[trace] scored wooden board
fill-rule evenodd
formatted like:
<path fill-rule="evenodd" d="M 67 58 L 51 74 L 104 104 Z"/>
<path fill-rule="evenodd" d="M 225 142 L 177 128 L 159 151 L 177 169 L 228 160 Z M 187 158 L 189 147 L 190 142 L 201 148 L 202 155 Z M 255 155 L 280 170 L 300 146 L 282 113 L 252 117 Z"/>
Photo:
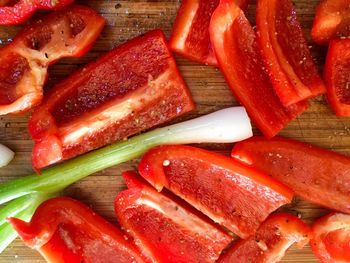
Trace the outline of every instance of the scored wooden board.
<path fill-rule="evenodd" d="M 66 76 L 81 65 L 93 60 L 113 47 L 127 40 L 151 29 L 160 28 L 169 36 L 180 2 L 179 0 L 136 0 L 132 1 L 90 0 L 79 2 L 91 6 L 106 18 L 107 24 L 99 39 L 89 54 L 79 59 L 64 59 L 49 69 L 50 77 L 47 88 Z M 350 154 L 350 118 L 338 118 L 332 113 L 323 97 L 312 100 L 310 109 L 309 109 L 280 133 L 281 135 L 307 142 L 342 153 Z M 219 71 L 214 68 L 197 64 L 180 57 L 176 56 L 181 71 L 192 93 L 197 106 L 196 111 L 182 118 L 186 119 L 238 104 L 232 95 Z M 93 175 L 75 184 L 65 191 L 65 194 L 80 200 L 89 205 L 97 212 L 112 222 L 116 223 L 113 208 L 113 201 L 116 193 L 125 188 L 123 180 L 120 176 L 122 171 L 136 168 L 139 160 L 134 160 Z M 16 152 L 15 160 L 7 167 L 0 169 L 0 183 L 32 173 L 30 158 L 32 143 L 27 130 L 28 116 L 8 116 L 0 118 L 0 142 L 7 145 Z M 310 43 L 310 47 L 321 70 L 325 59 L 326 49 L 315 45 L 310 39 L 310 31 L 314 15 L 314 9 L 319 0 L 295 0 L 296 7 L 307 37 Z M 0 263 L 9 262 L 21 262 L 25 263 L 44 262 L 40 255 L 26 247 L 17 239 L 0 257 Z M 300 213 L 305 221 L 309 223 L 318 217 L 325 214 L 327 210 L 301 200 L 297 199 L 291 204 L 282 209 L 294 213 Z M 293 246 L 288 252 L 282 262 L 317 262 L 309 247 L 299 250 Z M 15 35 L 20 27 L 0 27 L 0 38 L 3 45 L 7 44 Z M 199 145 L 228 155 L 232 145 Z M 254 24 L 255 1 L 253 1 L 248 11 L 249 18 Z M 260 134 L 258 130 L 254 129 L 254 134 Z"/>

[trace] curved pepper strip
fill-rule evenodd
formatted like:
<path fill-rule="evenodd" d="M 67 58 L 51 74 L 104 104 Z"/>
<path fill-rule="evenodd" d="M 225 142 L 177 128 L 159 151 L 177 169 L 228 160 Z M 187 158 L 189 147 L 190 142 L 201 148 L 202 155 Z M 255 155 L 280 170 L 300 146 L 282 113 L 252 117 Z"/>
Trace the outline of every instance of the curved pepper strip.
<path fill-rule="evenodd" d="M 224 226 L 242 238 L 246 238 L 254 233 L 262 222 L 267 218 L 269 214 L 281 206 L 291 202 L 293 194 L 289 189 L 272 178 L 228 157 L 197 148 L 186 146 L 161 146 L 153 149 L 146 153 L 139 164 L 139 173 L 159 191 L 165 187 L 205 214 L 214 221 Z"/>
<path fill-rule="evenodd" d="M 285 213 L 278 213 L 272 215 L 262 224 L 254 235 L 244 240 L 237 241 L 218 261 L 218 263 L 244 263 L 279 262 L 284 256 L 287 250 L 295 243 L 301 248 L 308 243 L 310 229 L 305 223 L 295 216 Z"/>
<path fill-rule="evenodd" d="M 170 49 L 192 60 L 209 65 L 217 66 L 217 61 L 210 42 L 209 27 L 210 21 L 212 14 L 218 5 L 220 0 L 183 0 L 175 21 L 172 34 L 169 43 Z M 248 0 L 234 0 L 244 11 L 247 8 Z"/>
<path fill-rule="evenodd" d="M 140 178 L 133 172 L 123 173 L 128 189 L 118 194 L 115 201 L 115 210 L 120 223 L 135 240 L 136 243 L 148 258 L 150 262 L 183 263 L 214 263 L 218 258 L 221 253 L 232 240 L 232 237 L 186 204 L 166 193 L 159 193 Z"/>
<path fill-rule="evenodd" d="M 229 0 L 221 0 L 220 4 L 213 14 L 210 26 L 210 34 L 212 43 L 222 72 L 231 89 L 237 98 L 247 110 L 248 113 L 259 129 L 263 132 L 266 137 L 272 138 L 291 121 L 308 108 L 308 102 L 302 102 L 286 107 L 283 106 L 275 92 L 265 71 L 256 39 L 255 32 L 239 7 Z"/>
<path fill-rule="evenodd" d="M 15 4 L 11 6 L 11 1 L 4 1 L 4 3 L 0 3 L 0 25 L 15 25 L 20 24 L 24 22 L 38 10 L 58 10 L 66 7 L 75 1 L 73 0 L 54 0 L 56 1 L 50 0 L 20 0 Z"/>
<path fill-rule="evenodd" d="M 61 197 L 48 200 L 39 206 L 29 223 L 13 218 L 8 219 L 26 245 L 33 249 L 38 250 L 48 263 L 79 263 L 83 262 L 96 263 L 116 262 L 116 258 L 121 262 L 144 262 L 136 248 L 126 237 L 120 230 L 95 213 L 85 205 L 73 199 Z"/>
<path fill-rule="evenodd" d="M 41 105 L 33 113 L 29 122 L 29 131 L 35 142 L 32 154 L 32 161 L 34 169 L 39 169 L 54 163 L 65 160 L 130 136 L 168 121 L 195 108 L 187 86 L 178 70 L 174 59 L 167 47 L 165 36 L 161 30 L 154 30 L 127 42 L 111 51 L 94 62 L 89 64 L 52 88 Z"/>
<path fill-rule="evenodd" d="M 317 258 L 323 263 L 341 263 L 350 262 L 350 215 L 337 213 L 332 213 L 319 219 L 314 223 L 312 227 L 312 231 L 310 243 L 312 249 Z"/>
<path fill-rule="evenodd" d="M 328 45 L 329 41 L 335 38 L 350 37 L 350 0 L 321 0 L 317 8 L 311 34 L 314 41 L 322 45 Z"/>
<path fill-rule="evenodd" d="M 284 106 L 288 106 L 312 97 L 320 95 L 326 92 L 325 86 L 319 74 L 310 52 L 307 41 L 306 41 L 293 4 L 290 0 L 259 0 L 257 3 L 256 15 L 258 35 L 257 36 L 259 46 L 262 52 L 263 61 L 275 90 Z"/>
<path fill-rule="evenodd" d="M 335 112 L 337 116 L 350 116 L 350 39 L 337 39 L 331 41 L 328 51 L 327 56 L 324 72 L 324 76 L 327 87 L 327 98 L 332 108 Z"/>
<path fill-rule="evenodd" d="M 30 24 L 21 31 L 15 38 L 12 43 L 0 49 L 0 115 L 21 113 L 29 110 L 41 102 L 43 95 L 43 87 L 48 76 L 47 72 L 48 66 L 54 63 L 61 58 L 66 57 L 79 57 L 85 54 L 91 47 L 99 35 L 104 25 L 104 18 L 100 16 L 93 10 L 87 7 L 75 5 L 65 10 L 49 14 Z"/>
<path fill-rule="evenodd" d="M 268 140 L 262 137 L 254 137 L 245 141 L 236 144 L 232 152 L 232 156 L 268 174 L 277 180 L 291 188 L 295 193 L 304 199 L 338 211 L 350 213 L 350 192 L 349 188 L 350 176 L 349 172 L 350 168 L 350 158 L 346 156 L 310 145 L 305 143 L 290 139 L 278 137 Z"/>

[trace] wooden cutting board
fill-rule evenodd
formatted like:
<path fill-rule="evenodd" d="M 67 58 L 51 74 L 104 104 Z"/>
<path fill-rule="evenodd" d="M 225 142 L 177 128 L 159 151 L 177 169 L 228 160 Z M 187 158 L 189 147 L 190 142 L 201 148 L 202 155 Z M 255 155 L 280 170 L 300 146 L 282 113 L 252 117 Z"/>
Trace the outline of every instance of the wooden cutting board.
<path fill-rule="evenodd" d="M 66 76 L 81 65 L 93 60 L 113 47 L 122 43 L 129 39 L 149 30 L 162 27 L 168 37 L 180 3 L 180 0 L 133 0 L 123 1 L 101 0 L 80 1 L 80 3 L 90 5 L 106 18 L 107 24 L 101 36 L 89 54 L 79 59 L 65 59 L 50 68 L 50 77 L 47 88 Z M 342 153 L 350 155 L 350 118 L 338 118 L 332 113 L 323 97 L 312 100 L 310 109 L 297 119 L 281 132 L 281 135 L 307 142 Z M 197 106 L 196 111 L 184 117 L 186 119 L 201 115 L 231 106 L 237 105 L 222 76 L 217 69 L 200 65 L 177 56 L 178 65 L 190 88 Z M 65 194 L 89 204 L 94 210 L 112 222 L 116 222 L 113 210 L 113 201 L 116 194 L 125 187 L 120 175 L 122 171 L 136 168 L 139 160 L 134 160 L 91 176 L 75 184 L 65 191 Z M 0 169 L 0 182 L 31 174 L 30 153 L 33 144 L 27 131 L 27 124 L 28 116 L 7 116 L 0 118 L 0 142 L 7 145 L 17 153 L 15 159 L 8 167 Z M 294 0 L 298 13 L 311 47 L 312 52 L 321 70 L 324 62 L 326 49 L 315 45 L 310 39 L 310 32 L 317 0 Z M 0 263 L 11 262 L 20 262 L 25 263 L 44 262 L 40 255 L 24 246 L 20 240 L 16 240 L 0 257 Z M 300 213 L 305 221 L 310 223 L 316 218 L 327 213 L 327 210 L 298 199 L 294 203 L 283 209 L 294 213 Z M 308 246 L 302 250 L 291 248 L 282 262 L 318 262 Z M 8 44 L 15 35 L 19 28 L 15 27 L 0 27 L 0 38 L 3 45 Z M 223 153 L 228 154 L 233 145 L 200 145 L 203 147 Z M 253 1 L 247 14 L 254 24 L 255 2 Z M 254 134 L 261 134 L 255 128 Z"/>

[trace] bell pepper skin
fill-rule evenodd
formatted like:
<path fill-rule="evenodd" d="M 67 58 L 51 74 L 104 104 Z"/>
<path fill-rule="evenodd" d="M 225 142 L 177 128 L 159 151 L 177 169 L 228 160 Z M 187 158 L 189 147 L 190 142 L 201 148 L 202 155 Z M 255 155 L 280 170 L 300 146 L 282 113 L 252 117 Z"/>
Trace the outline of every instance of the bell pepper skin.
<path fill-rule="evenodd" d="M 338 213 L 332 213 L 319 219 L 313 224 L 312 229 L 310 244 L 313 251 L 317 258 L 323 263 L 339 263 L 350 262 L 350 215 Z"/>
<path fill-rule="evenodd" d="M 321 0 L 317 8 L 311 34 L 314 41 L 321 45 L 328 45 L 329 41 L 335 38 L 350 37 L 350 0 Z"/>
<path fill-rule="evenodd" d="M 175 21 L 171 38 L 170 37 L 169 45 L 170 49 L 175 52 L 194 61 L 208 65 L 217 66 L 217 61 L 210 42 L 209 29 L 210 20 L 213 12 L 219 4 L 219 0 L 183 0 Z M 248 4 L 248 0 L 234 0 L 244 11 Z"/>
<path fill-rule="evenodd" d="M 298 195 L 304 199 L 338 211 L 350 213 L 350 192 L 349 188 L 350 176 L 349 172 L 350 168 L 350 158 L 346 156 L 291 139 L 277 137 L 271 140 L 267 140 L 262 137 L 255 137 L 239 143 L 234 146 L 232 153 L 233 157 L 242 161 L 268 174 L 277 180 L 289 187 Z"/>
<path fill-rule="evenodd" d="M 229 0 L 222 0 L 213 15 L 210 25 L 210 33 L 211 39 L 219 64 L 221 70 L 224 75 L 226 80 L 236 97 L 246 109 L 251 118 L 264 135 L 269 138 L 273 137 L 291 121 L 308 108 L 307 102 L 301 102 L 285 108 L 280 101 L 274 90 L 267 74 L 266 74 L 256 39 L 255 32 L 239 7 Z"/>
<path fill-rule="evenodd" d="M 33 149 L 32 156 L 33 167 L 39 169 L 54 163 L 65 160 L 135 134 L 165 122 L 193 109 L 194 105 L 187 87 L 177 68 L 174 58 L 167 47 L 164 35 L 161 30 L 155 30 L 134 39 L 114 49 L 95 62 L 89 64 L 55 86 L 32 115 L 29 122 L 29 131 L 36 144 Z"/>
<path fill-rule="evenodd" d="M 39 206 L 29 223 L 13 218 L 8 219 L 21 238 L 27 246 L 40 252 L 47 262 L 54 263 L 74 263 L 89 262 L 94 263 L 105 262 L 145 262 L 139 255 L 140 253 L 134 245 L 126 237 L 123 232 L 92 211 L 92 210 L 83 204 L 70 198 L 61 197 L 48 200 Z"/>
<path fill-rule="evenodd" d="M 197 215 L 197 211 L 194 210 L 186 204 L 163 192 L 159 193 L 140 178 L 133 172 L 127 172 L 123 174 L 129 189 L 118 194 L 115 201 L 115 210 L 119 221 L 124 228 L 128 229 L 128 233 L 134 238 L 135 242 L 149 259 L 149 262 L 188 263 L 199 262 L 197 263 L 215 262 L 224 248 L 232 241 L 232 237 L 201 215 Z"/>
<path fill-rule="evenodd" d="M 0 115 L 21 113 L 29 110 L 41 102 L 43 95 L 43 86 L 47 78 L 47 74 L 48 66 L 54 63 L 61 58 L 66 57 L 79 57 L 85 54 L 91 47 L 99 35 L 104 25 L 104 18 L 88 7 L 75 5 L 64 10 L 51 13 L 31 23 L 20 32 L 14 39 L 12 43 L 0 49 Z"/>
<path fill-rule="evenodd" d="M 291 202 L 293 194 L 289 189 L 272 178 L 228 157 L 208 151 L 197 148 L 186 146 L 161 146 L 153 149 L 146 153 L 139 164 L 139 173 L 159 191 L 165 187 L 205 214 L 214 221 L 224 226 L 242 238 L 246 238 L 254 233 L 262 222 L 267 218 L 269 214 L 281 206 Z"/>
<path fill-rule="evenodd" d="M 257 3 L 256 16 L 258 33 L 257 38 L 265 66 L 269 75 L 274 88 L 283 105 L 288 106 L 304 100 L 313 97 L 326 93 L 326 88 L 319 74 L 310 52 L 307 42 L 305 38 L 294 7 L 291 0 L 259 0 Z"/>
<path fill-rule="evenodd" d="M 218 261 L 218 263 L 248 263 L 279 262 L 283 257 L 288 249 L 296 242 L 300 248 L 308 243 L 309 239 L 310 229 L 305 223 L 295 216 L 285 213 L 278 213 L 270 216 L 259 228 L 255 234 L 244 240 L 237 241 Z"/>
<path fill-rule="evenodd" d="M 327 87 L 327 99 L 337 116 L 350 116 L 350 39 L 336 39 L 331 41 L 328 51 L 327 56 L 324 72 L 324 77 Z"/>

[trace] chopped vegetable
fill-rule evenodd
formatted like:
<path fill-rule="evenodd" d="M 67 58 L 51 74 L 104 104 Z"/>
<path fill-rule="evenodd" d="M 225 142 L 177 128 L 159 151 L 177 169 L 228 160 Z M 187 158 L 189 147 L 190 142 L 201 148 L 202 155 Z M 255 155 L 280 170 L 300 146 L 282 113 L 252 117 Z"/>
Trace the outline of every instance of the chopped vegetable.
<path fill-rule="evenodd" d="M 154 30 L 132 40 L 114 49 L 98 60 L 88 65 L 55 86 L 45 98 L 43 103 L 35 110 L 30 119 L 29 126 L 30 133 L 36 144 L 33 149 L 32 158 L 33 168 L 39 169 L 60 161 L 65 160 L 125 138 L 168 121 L 194 109 L 194 105 L 188 89 L 178 70 L 174 59 L 167 47 L 165 36 L 161 30 Z"/>
<path fill-rule="evenodd" d="M 250 167 L 235 161 L 228 157 L 194 147 L 181 146 L 159 146 L 147 152 L 140 162 L 139 169 L 140 174 L 155 187 L 160 191 L 165 187 L 205 214 L 214 221 L 224 226 L 242 238 L 246 238 L 254 233 L 262 222 L 267 218 L 269 214 L 281 206 L 291 202 L 293 196 L 293 192 L 283 185 L 266 175 L 255 170 Z"/>
<path fill-rule="evenodd" d="M 0 7 L 0 25 L 15 25 L 20 24 L 26 21 L 29 17 L 33 15 L 36 10 L 58 10 L 64 8 L 70 4 L 74 2 L 74 0 L 19 0 L 13 5 L 10 4 L 14 1 L 8 0 L 9 1 L 4 0 Z"/>
<path fill-rule="evenodd" d="M 350 39 L 341 39 L 337 40 L 332 40 L 329 47 L 324 71 L 324 75 L 327 87 L 327 97 L 330 104 L 335 112 L 337 116 L 350 116 Z"/>
<path fill-rule="evenodd" d="M 298 195 L 304 199 L 345 213 L 350 213 L 350 158 L 340 154 L 322 149 L 308 144 L 289 139 L 277 137 L 271 140 L 267 140 L 262 137 L 256 137 L 236 144 L 232 152 L 232 156 L 270 175 L 277 180 L 288 186 Z"/>
<path fill-rule="evenodd" d="M 300 248 L 308 243 L 309 239 L 309 227 L 302 221 L 296 217 L 286 213 L 278 213 L 273 215 L 272 215 L 263 223 L 255 234 L 247 239 L 238 241 L 219 259 L 218 263 L 244 263 L 279 262 L 283 257 L 288 249 L 296 242 Z"/>
<path fill-rule="evenodd" d="M 136 174 L 132 172 L 128 172 L 123 174 L 129 189 L 118 194 L 115 201 L 115 210 L 120 223 L 135 240 L 138 246 L 149 259 L 149 262 L 186 263 L 199 262 L 197 263 L 215 262 L 224 248 L 231 242 L 232 237 L 226 233 L 221 229 L 203 218 L 199 217 L 194 210 L 165 194 L 159 193 L 138 178 Z"/>
<path fill-rule="evenodd" d="M 342 37 L 350 37 L 350 0 L 322 0 L 319 4 L 316 11 L 316 15 L 312 29 L 312 36 L 313 40 L 319 44 L 328 44 L 331 39 Z"/>
<path fill-rule="evenodd" d="M 312 227 L 312 231 L 310 243 L 312 249 L 317 258 L 323 263 L 341 263 L 350 262 L 350 215 L 337 213 L 332 213 L 319 219 L 314 223 Z"/>
<path fill-rule="evenodd" d="M 29 110 L 41 102 L 43 95 L 43 86 L 48 76 L 47 72 L 48 66 L 54 63 L 61 58 L 66 57 L 78 57 L 83 55 L 88 51 L 99 35 L 104 25 L 104 18 L 88 7 L 75 5 L 65 10 L 52 13 L 41 18 L 31 23 L 21 31 L 10 44 L 0 49 L 0 115 L 9 114 L 21 113 Z"/>
<path fill-rule="evenodd" d="M 283 105 L 288 106 L 304 100 L 313 97 L 326 93 L 326 88 L 319 74 L 310 52 L 309 48 L 296 14 L 296 11 L 291 0 L 258 0 L 257 5 L 256 16 L 258 33 L 257 37 L 265 66 L 269 74 L 273 86 Z"/>
<path fill-rule="evenodd" d="M 14 152 L 7 147 L 1 144 L 0 145 L 0 168 L 6 166 L 11 162 L 14 157 Z"/>
<path fill-rule="evenodd" d="M 274 136 L 290 122 L 305 110 L 308 106 L 307 102 L 301 102 L 290 106 L 286 108 L 281 103 L 273 88 L 265 71 L 256 40 L 255 32 L 244 15 L 243 11 L 230 0 L 222 0 L 212 16 L 210 27 L 211 40 L 221 69 L 230 87 L 237 98 L 246 108 L 251 118 L 262 132 L 269 138 Z"/>
<path fill-rule="evenodd" d="M 26 245 L 33 249 L 38 250 L 45 259 L 49 262 L 67 262 L 71 263 L 90 262 L 111 262 L 110 258 L 118 259 L 118 262 L 143 262 L 142 258 L 140 258 L 139 253 L 133 243 L 129 241 L 123 232 L 95 213 L 90 208 L 75 200 L 68 198 L 61 197 L 48 200 L 39 206 L 29 223 L 16 218 L 10 218 L 9 221 Z"/>

